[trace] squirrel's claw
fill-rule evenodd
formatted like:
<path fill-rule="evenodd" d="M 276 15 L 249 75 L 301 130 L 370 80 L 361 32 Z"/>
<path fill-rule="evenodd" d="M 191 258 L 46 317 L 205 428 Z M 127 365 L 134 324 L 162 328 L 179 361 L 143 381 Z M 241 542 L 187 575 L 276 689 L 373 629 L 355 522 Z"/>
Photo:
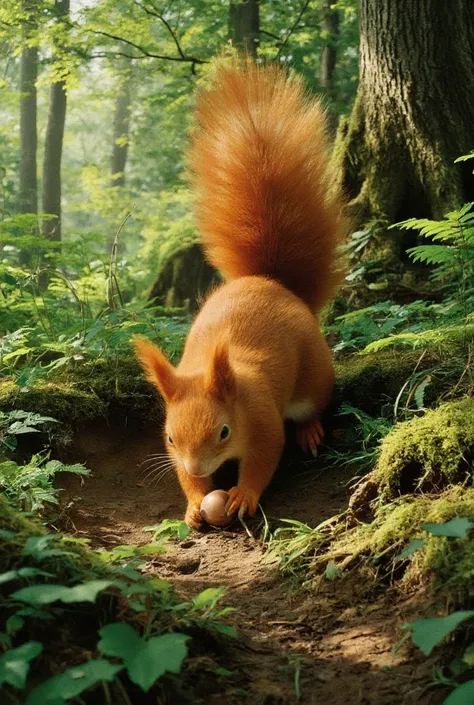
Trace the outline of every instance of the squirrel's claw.
<path fill-rule="evenodd" d="M 324 436 L 324 431 L 321 422 L 317 419 L 303 423 L 297 428 L 296 441 L 305 452 L 311 452 L 315 458 L 318 454 L 317 447 L 322 444 Z"/>
<path fill-rule="evenodd" d="M 247 514 L 252 517 L 256 513 L 259 496 L 255 491 L 244 486 L 235 486 L 228 491 L 229 498 L 225 510 L 228 517 L 238 511 L 240 516 Z"/>
<path fill-rule="evenodd" d="M 197 530 L 201 530 L 205 523 L 200 513 L 200 504 L 189 503 L 186 512 L 184 522 L 191 528 Z"/>

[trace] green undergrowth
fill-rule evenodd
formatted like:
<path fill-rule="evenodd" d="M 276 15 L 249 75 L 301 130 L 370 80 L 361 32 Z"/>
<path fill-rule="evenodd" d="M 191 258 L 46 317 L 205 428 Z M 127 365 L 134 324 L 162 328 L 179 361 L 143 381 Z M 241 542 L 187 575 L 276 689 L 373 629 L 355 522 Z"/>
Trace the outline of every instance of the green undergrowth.
<path fill-rule="evenodd" d="M 306 584 L 311 584 L 323 577 L 333 580 L 342 578 L 356 567 L 370 568 L 374 580 L 393 575 L 394 568 L 402 566 L 404 570 L 399 575 L 406 581 L 433 579 L 434 586 L 443 592 L 448 602 L 465 605 L 474 598 L 472 578 L 474 571 L 474 539 L 449 539 L 441 535 L 427 535 L 423 528 L 427 524 L 440 524 L 458 517 L 474 518 L 474 490 L 458 486 L 449 488 L 438 494 L 407 495 L 378 506 L 370 522 L 356 521 L 347 512 L 313 528 L 299 522 L 287 521 L 275 531 L 269 545 L 270 555 L 279 557 L 284 570 L 300 577 Z M 419 551 L 403 553 L 413 540 L 423 541 Z M 368 582 L 368 590 L 373 586 L 373 580 Z"/>
<path fill-rule="evenodd" d="M 30 386 L 20 387 L 11 376 L 0 381 L 0 411 L 7 412 L 19 408 L 25 411 L 47 415 L 62 423 L 52 426 L 49 431 L 55 441 L 68 442 L 74 430 L 100 417 L 104 418 L 116 414 L 145 416 L 161 414 L 158 398 L 151 386 L 144 378 L 143 373 L 137 362 L 132 357 L 106 358 L 91 361 L 83 361 L 69 364 L 48 377 L 36 379 Z"/>
<path fill-rule="evenodd" d="M 80 696 L 82 703 L 105 701 L 119 704 L 150 702 L 149 697 L 164 703 L 204 703 L 201 693 L 217 691 L 231 674 L 221 662 L 226 639 L 235 635 L 233 628 L 225 624 L 226 609 L 219 606 L 223 591 L 216 588 L 208 589 L 187 601 L 181 600 L 167 581 L 150 574 L 154 555 L 164 550 L 162 541 L 139 547 L 126 546 L 106 551 L 91 550 L 85 542 L 57 534 L 48 534 L 43 527 L 17 511 L 0 496 L 0 601 L 1 625 L 0 686 L 9 703 L 35 705 L 51 703 L 58 705 Z"/>

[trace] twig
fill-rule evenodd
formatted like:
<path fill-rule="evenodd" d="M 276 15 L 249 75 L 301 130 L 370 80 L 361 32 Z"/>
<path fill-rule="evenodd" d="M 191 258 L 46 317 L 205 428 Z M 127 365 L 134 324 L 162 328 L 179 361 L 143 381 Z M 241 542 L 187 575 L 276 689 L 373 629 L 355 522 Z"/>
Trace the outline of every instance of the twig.
<path fill-rule="evenodd" d="M 280 55 L 282 50 L 288 41 L 290 37 L 296 29 L 304 13 L 308 7 L 310 0 L 306 0 L 297 18 L 294 23 L 290 28 L 287 33 L 287 34 L 281 44 L 279 49 L 277 53 L 277 59 Z"/>
<path fill-rule="evenodd" d="M 205 64 L 209 61 L 195 57 L 181 56 L 170 56 L 161 54 L 157 54 L 149 51 L 142 46 L 132 41 L 104 31 L 85 28 L 83 31 L 89 32 L 101 36 L 126 44 L 141 52 L 142 56 L 130 55 L 120 51 L 106 53 L 105 56 L 110 55 L 117 55 L 132 59 L 151 58 L 170 61 L 190 63 L 193 65 L 200 64 Z M 89 55 L 92 58 L 97 58 L 105 54 L 100 52 L 101 53 Z"/>
<path fill-rule="evenodd" d="M 109 270 L 107 282 L 107 302 L 110 310 L 115 310 L 114 294 L 113 296 L 114 288 L 114 282 L 122 306 L 123 308 L 123 302 L 119 288 L 118 283 L 114 269 L 116 265 L 118 248 L 118 241 L 121 233 L 125 225 L 132 214 L 130 211 L 125 217 L 119 227 L 115 235 L 110 257 Z"/>
<path fill-rule="evenodd" d="M 172 38 L 176 46 L 178 52 L 182 59 L 186 59 L 186 55 L 182 49 L 178 39 L 175 33 L 171 27 L 168 21 L 158 11 L 155 6 L 151 3 L 153 10 L 138 2 L 138 0 L 134 0 L 134 4 L 145 12 L 149 16 L 155 17 L 161 21 L 165 26 Z"/>

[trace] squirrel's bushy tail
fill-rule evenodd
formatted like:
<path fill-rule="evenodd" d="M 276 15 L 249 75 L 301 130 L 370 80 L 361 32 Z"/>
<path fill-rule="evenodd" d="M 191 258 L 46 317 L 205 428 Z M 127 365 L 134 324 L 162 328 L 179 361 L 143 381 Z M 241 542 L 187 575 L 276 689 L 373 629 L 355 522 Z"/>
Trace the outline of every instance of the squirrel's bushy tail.
<path fill-rule="evenodd" d="M 295 293 L 317 312 L 333 293 L 341 278 L 341 268 L 337 250 L 342 240 L 345 228 L 338 199 L 334 196 L 326 154 L 325 113 L 319 101 L 308 97 L 300 80 L 288 77 L 284 71 L 275 66 L 257 66 L 248 60 L 218 67 L 211 85 L 198 94 L 195 126 L 190 153 L 190 161 L 197 201 L 197 217 L 208 259 L 229 280 L 248 275 L 262 275 L 276 280 Z"/>

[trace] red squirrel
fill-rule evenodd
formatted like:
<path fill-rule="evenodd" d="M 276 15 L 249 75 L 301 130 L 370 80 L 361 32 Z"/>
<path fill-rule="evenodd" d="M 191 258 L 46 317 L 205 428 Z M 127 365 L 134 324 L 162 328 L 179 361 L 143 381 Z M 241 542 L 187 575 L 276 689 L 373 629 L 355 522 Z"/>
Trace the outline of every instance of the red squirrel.
<path fill-rule="evenodd" d="M 230 490 L 226 513 L 255 514 L 260 496 L 276 470 L 284 444 L 284 419 L 291 419 L 297 423 L 297 440 L 304 449 L 314 450 L 324 439 L 320 416 L 329 401 L 333 386 L 332 355 L 319 327 L 317 315 L 334 292 L 343 275 L 338 252 L 345 230 L 340 201 L 333 193 L 326 153 L 325 114 L 319 102 L 306 94 L 300 79 L 288 76 L 281 68 L 242 61 L 217 67 L 212 83 L 198 93 L 195 122 L 189 153 L 196 203 L 196 213 L 206 255 L 227 281 L 211 293 L 191 327 L 179 365 L 175 369 L 157 347 L 145 339 L 134 340 L 135 350 L 149 380 L 156 386 L 166 402 L 165 444 L 188 502 L 185 520 L 190 527 L 201 528 L 200 503 L 212 487 L 212 474 L 228 459 L 239 459 L 239 483 Z"/>

